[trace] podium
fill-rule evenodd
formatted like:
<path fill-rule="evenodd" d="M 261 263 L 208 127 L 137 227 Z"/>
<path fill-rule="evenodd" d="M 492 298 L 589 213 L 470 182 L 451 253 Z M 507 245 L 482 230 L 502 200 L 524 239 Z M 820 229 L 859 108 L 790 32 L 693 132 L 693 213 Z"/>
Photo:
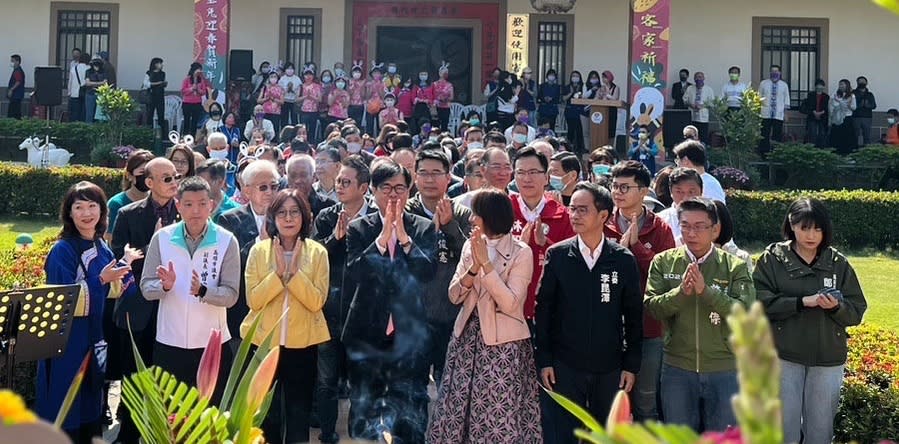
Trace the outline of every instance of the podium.
<path fill-rule="evenodd" d="M 612 113 L 617 113 L 618 108 L 622 108 L 626 106 L 625 102 L 618 100 L 585 99 L 581 98 L 571 100 L 571 104 L 578 105 L 590 106 L 590 111 L 588 118 L 590 121 L 590 145 L 586 150 L 590 153 L 593 149 L 610 144 L 608 127 Z"/>

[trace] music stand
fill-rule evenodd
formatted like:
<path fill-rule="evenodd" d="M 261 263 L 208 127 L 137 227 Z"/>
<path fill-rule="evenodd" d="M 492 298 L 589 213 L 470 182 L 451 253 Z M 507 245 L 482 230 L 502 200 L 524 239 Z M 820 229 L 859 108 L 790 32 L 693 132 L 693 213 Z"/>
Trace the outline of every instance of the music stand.
<path fill-rule="evenodd" d="M 16 362 L 36 361 L 61 356 L 65 351 L 75 310 L 78 295 L 81 289 L 80 285 L 62 285 L 13 290 L 0 292 L 0 353 L 4 354 L 7 374 L 7 388 L 14 388 L 14 369 Z"/>

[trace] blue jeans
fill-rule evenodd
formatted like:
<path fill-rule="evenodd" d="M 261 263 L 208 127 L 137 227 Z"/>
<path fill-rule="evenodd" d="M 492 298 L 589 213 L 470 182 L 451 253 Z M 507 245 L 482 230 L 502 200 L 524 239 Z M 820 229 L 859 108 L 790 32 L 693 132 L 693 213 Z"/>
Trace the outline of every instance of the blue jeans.
<path fill-rule="evenodd" d="M 663 338 L 643 338 L 642 354 L 640 371 L 637 376 L 635 386 L 630 395 L 634 409 L 635 421 L 659 420 L 658 403 L 658 392 L 663 352 Z"/>
<path fill-rule="evenodd" d="M 84 121 L 84 97 L 74 98 L 69 97 L 68 102 L 68 110 L 69 118 L 68 116 L 70 122 L 77 122 Z"/>
<path fill-rule="evenodd" d="M 724 431 L 729 426 L 737 424 L 731 404 L 731 398 L 739 390 L 736 371 L 712 372 L 698 373 L 663 364 L 661 375 L 661 391 L 662 407 L 667 423 L 687 425 L 700 433 L 700 406 L 702 402 L 702 422 L 705 431 Z"/>
<path fill-rule="evenodd" d="M 97 95 L 94 93 L 85 94 L 85 110 L 84 121 L 88 123 L 93 123 L 97 107 Z"/>
<path fill-rule="evenodd" d="M 802 434 L 804 444 L 828 444 L 832 442 L 833 434 L 833 422 L 838 409 L 843 376 L 844 366 L 818 367 L 811 367 L 786 361 L 780 360 L 782 372 L 781 377 L 781 399 L 783 407 L 784 433 L 784 442 L 799 442 Z"/>

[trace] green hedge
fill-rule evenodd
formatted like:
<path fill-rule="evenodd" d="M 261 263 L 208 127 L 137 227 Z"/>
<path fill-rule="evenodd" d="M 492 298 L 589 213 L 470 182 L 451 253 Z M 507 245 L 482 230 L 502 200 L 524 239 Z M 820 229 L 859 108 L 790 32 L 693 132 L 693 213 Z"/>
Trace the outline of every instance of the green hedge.
<path fill-rule="evenodd" d="M 0 214 L 8 215 L 21 213 L 58 215 L 60 203 L 66 192 L 71 185 L 83 180 L 91 181 L 101 187 L 110 197 L 120 191 L 123 172 L 119 169 L 83 166 L 77 165 L 60 168 L 50 168 L 44 169 L 0 163 Z"/>
<path fill-rule="evenodd" d="M 863 247 L 888 248 L 899 247 L 899 232 L 896 228 L 899 220 L 899 192 L 863 191 L 859 190 L 847 191 L 794 191 L 752 192 L 734 191 L 729 193 L 727 203 L 735 222 L 735 239 L 739 242 L 760 242 L 767 243 L 781 240 L 780 231 L 789 203 L 800 197 L 813 197 L 823 201 L 830 211 L 834 226 L 834 244 L 839 247 L 865 248 Z"/>
<path fill-rule="evenodd" d="M 60 123 L 51 120 L 49 130 L 46 121 L 38 119 L 27 119 L 19 120 L 2 118 L 0 122 L 0 160 L 13 161 L 27 161 L 27 151 L 18 149 L 19 144 L 26 138 L 35 135 L 42 136 L 49 135 L 52 142 L 59 147 L 67 150 L 75 155 L 70 163 L 90 164 L 90 152 L 96 144 L 105 141 L 105 135 L 108 128 L 106 124 L 100 122 L 91 124 L 80 122 Z M 122 144 L 146 149 L 150 149 L 153 145 L 153 129 L 146 127 L 127 126 L 124 130 Z"/>

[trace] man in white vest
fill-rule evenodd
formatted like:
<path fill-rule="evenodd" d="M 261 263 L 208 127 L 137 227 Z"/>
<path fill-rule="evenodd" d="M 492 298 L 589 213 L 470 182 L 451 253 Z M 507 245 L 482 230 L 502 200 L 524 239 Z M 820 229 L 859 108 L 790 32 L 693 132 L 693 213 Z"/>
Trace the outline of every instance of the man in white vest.
<path fill-rule="evenodd" d="M 237 302 L 240 274 L 239 246 L 233 235 L 209 220 L 214 205 L 210 195 L 209 185 L 201 177 L 189 177 L 180 182 L 176 198 L 176 206 L 183 221 L 160 229 L 154 235 L 147 250 L 140 286 L 144 297 L 149 300 L 159 300 L 156 340 L 154 351 L 154 363 L 188 385 L 195 386 L 198 367 L 212 329 L 221 330 L 223 346 L 231 337 L 227 324 L 226 310 Z M 222 352 L 221 375 L 226 375 L 230 367 L 231 349 L 224 345 Z M 216 394 L 220 393 L 225 379 L 220 376 Z"/>

